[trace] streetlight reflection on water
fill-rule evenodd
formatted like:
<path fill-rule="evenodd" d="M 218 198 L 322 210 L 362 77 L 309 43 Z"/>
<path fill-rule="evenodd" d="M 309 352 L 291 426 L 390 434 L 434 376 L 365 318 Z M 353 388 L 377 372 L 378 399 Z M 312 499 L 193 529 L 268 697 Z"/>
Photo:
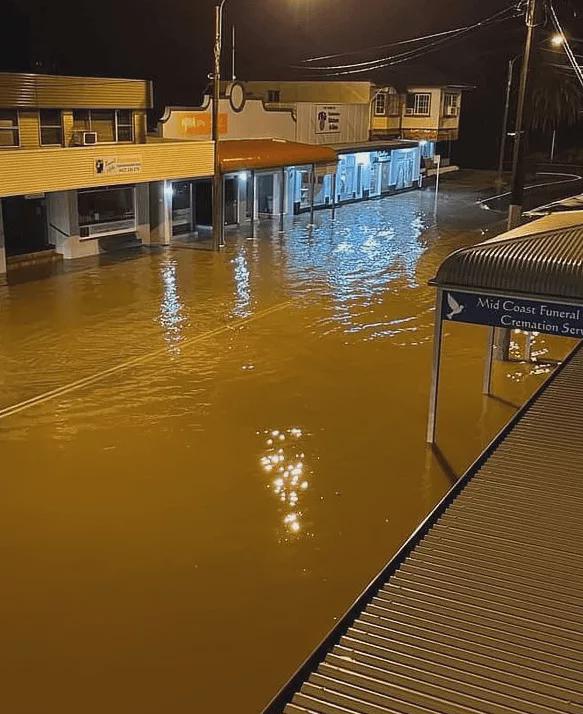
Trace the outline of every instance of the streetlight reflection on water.
<path fill-rule="evenodd" d="M 287 537 L 299 534 L 302 529 L 302 520 L 303 514 L 300 501 L 303 493 L 308 490 L 309 486 L 306 473 L 305 460 L 305 454 L 301 449 L 301 440 L 304 434 L 300 428 L 295 427 L 287 430 L 267 430 L 262 434 L 265 438 L 264 453 L 260 459 L 260 464 L 264 473 L 270 477 L 269 487 L 282 505 L 283 511 L 282 523 Z"/>

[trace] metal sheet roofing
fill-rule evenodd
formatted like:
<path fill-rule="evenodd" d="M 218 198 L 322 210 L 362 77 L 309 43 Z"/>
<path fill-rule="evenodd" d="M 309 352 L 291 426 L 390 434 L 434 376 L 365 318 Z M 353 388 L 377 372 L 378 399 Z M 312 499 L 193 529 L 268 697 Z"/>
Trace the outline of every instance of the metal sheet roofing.
<path fill-rule="evenodd" d="M 545 298 L 561 298 L 583 303 L 583 211 L 575 211 L 567 214 L 551 215 L 491 240 L 456 251 L 443 262 L 431 284 L 444 287 Z"/>
<path fill-rule="evenodd" d="M 221 171 L 227 173 L 253 169 L 265 169 L 314 164 L 329 164 L 337 162 L 337 154 L 331 147 L 314 145 L 275 139 L 254 139 L 252 140 L 229 140 L 221 141 L 218 146 Z"/>
<path fill-rule="evenodd" d="M 580 523 L 583 504 L 583 399 L 583 351 L 580 347 L 504 430 L 368 590 L 266 712 L 292 714 L 563 714 L 583 711 L 583 530 Z"/>

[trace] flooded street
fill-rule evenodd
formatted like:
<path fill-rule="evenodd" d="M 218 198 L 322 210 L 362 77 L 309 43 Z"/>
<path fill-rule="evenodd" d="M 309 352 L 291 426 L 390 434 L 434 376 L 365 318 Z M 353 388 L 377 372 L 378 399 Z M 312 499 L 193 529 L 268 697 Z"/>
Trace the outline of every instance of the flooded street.
<path fill-rule="evenodd" d="M 14 276 L 0 290 L 0 432 L 2 462 L 0 511 L 2 584 L 0 678 L 7 713 L 37 714 L 57 704 L 60 714 L 258 712 L 497 431 L 542 381 L 547 368 L 516 364 L 496 365 L 494 390 L 502 399 L 486 399 L 480 394 L 486 329 L 458 324 L 447 326 L 439 431 L 442 459 L 424 445 L 432 346 L 434 291 L 426 285 L 449 252 L 487 237 L 479 230 L 498 217 L 475 206 L 473 184 L 461 176 L 445 181 L 437 227 L 433 216 L 433 193 L 424 191 L 342 207 L 333 222 L 328 211 L 316 214 L 316 226 L 309 229 L 305 215 L 287 223 L 285 234 L 266 222 L 254 240 L 228 233 L 226 250 L 220 255 L 188 248 L 128 254 L 125 259 L 82 262 L 54 276 Z M 535 348 L 544 354 L 549 341 L 539 338 Z"/>

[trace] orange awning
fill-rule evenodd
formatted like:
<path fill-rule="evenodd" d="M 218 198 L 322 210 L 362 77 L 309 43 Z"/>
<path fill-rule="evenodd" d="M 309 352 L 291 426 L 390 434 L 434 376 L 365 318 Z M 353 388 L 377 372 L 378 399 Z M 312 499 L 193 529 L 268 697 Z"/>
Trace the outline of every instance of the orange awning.
<path fill-rule="evenodd" d="M 219 142 L 219 155 L 221 170 L 223 174 L 231 173 L 245 170 L 279 168 L 290 166 L 298 166 L 312 164 L 329 164 L 337 162 L 337 154 L 335 150 L 329 147 L 274 139 L 255 139 L 251 140 L 228 140 Z"/>

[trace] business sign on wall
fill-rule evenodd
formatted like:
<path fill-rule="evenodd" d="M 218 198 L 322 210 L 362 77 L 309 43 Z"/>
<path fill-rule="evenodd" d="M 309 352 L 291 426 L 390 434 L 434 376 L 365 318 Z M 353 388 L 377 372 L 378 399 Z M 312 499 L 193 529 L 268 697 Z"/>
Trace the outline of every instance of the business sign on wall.
<path fill-rule="evenodd" d="M 180 130 L 182 135 L 186 137 L 193 137 L 210 138 L 212 130 L 212 116 L 210 112 L 200 112 L 196 113 L 192 113 L 181 116 L 180 123 Z M 224 135 L 228 133 L 228 113 L 219 113 L 218 124 L 219 134 Z"/>
<path fill-rule="evenodd" d="M 99 157 L 94 160 L 94 174 L 97 175 L 117 176 L 122 175 L 135 175 L 141 173 L 142 169 L 142 157 L 138 155 L 123 157 L 113 156 Z"/>
<path fill-rule="evenodd" d="M 335 134 L 341 132 L 342 124 L 342 109 L 335 105 L 316 105 L 315 109 L 316 117 L 316 123 L 315 134 Z"/>
<path fill-rule="evenodd" d="M 538 332 L 568 337 L 583 338 L 583 305 L 577 305 L 546 302 L 455 291 L 445 291 L 441 318 L 447 321 L 460 322 L 521 330 L 531 332 Z"/>

